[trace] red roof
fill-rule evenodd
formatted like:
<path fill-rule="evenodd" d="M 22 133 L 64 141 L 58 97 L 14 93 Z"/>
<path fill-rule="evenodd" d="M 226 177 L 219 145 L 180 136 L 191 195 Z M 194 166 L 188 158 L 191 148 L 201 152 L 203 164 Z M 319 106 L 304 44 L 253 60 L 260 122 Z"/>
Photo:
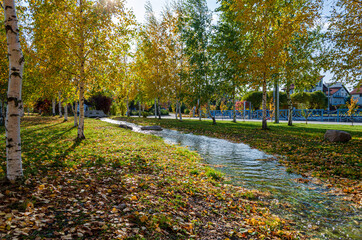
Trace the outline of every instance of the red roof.
<path fill-rule="evenodd" d="M 332 95 L 341 89 L 341 87 L 337 87 L 339 88 L 330 88 L 329 90 L 329 94 Z M 328 88 L 326 94 L 328 95 Z"/>
<path fill-rule="evenodd" d="M 362 92 L 362 87 L 361 85 L 359 89 L 357 88 L 356 88 L 350 93 L 351 95 L 356 94 L 361 94 Z"/>

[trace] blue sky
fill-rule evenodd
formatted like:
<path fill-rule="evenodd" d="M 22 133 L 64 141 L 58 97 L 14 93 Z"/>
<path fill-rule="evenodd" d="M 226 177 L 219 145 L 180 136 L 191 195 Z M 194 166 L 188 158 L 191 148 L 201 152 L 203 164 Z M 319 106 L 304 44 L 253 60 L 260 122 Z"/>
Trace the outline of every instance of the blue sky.
<path fill-rule="evenodd" d="M 157 15 L 159 15 L 161 11 L 163 6 L 168 2 L 171 2 L 167 0 L 126 0 L 126 5 L 128 8 L 132 8 L 136 17 L 138 22 L 144 22 L 145 9 L 145 5 L 147 1 L 150 1 L 154 11 Z M 322 14 L 324 20 L 326 18 L 325 17 L 330 15 L 330 11 L 332 6 L 333 6 L 334 0 L 324 0 L 324 6 Z M 213 11 L 217 8 L 218 4 L 216 0 L 207 0 L 208 5 L 209 9 Z M 327 72 L 325 72 L 320 74 L 326 75 L 325 76 L 324 81 L 326 82 L 330 82 L 332 77 L 331 73 Z"/>

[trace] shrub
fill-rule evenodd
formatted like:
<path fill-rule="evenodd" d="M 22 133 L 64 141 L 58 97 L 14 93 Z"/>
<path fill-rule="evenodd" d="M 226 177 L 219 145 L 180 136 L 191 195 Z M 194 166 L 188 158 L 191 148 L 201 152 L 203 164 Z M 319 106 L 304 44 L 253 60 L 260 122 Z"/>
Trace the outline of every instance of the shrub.
<path fill-rule="evenodd" d="M 184 113 L 187 114 L 191 113 L 190 112 L 190 110 L 189 109 L 185 109 Z"/>
<path fill-rule="evenodd" d="M 310 98 L 309 107 L 310 109 L 314 108 L 318 109 L 322 109 L 326 108 L 328 104 L 328 100 L 325 94 L 321 91 L 315 91 L 317 92 L 310 93 Z"/>
<path fill-rule="evenodd" d="M 246 94 L 243 98 L 243 100 L 245 100 L 249 102 L 251 102 L 253 108 L 256 110 L 260 109 L 260 108 L 262 101 L 262 97 L 263 93 L 259 91 L 253 91 L 255 92 L 250 92 Z"/>
<path fill-rule="evenodd" d="M 142 113 L 143 118 L 148 118 L 146 117 L 150 116 L 150 113 L 145 111 L 143 112 Z"/>
<path fill-rule="evenodd" d="M 299 106 L 303 104 L 305 105 L 309 105 L 310 101 L 311 98 L 309 93 L 305 92 L 301 92 L 299 93 L 295 93 L 291 95 L 292 101 L 293 103 L 298 105 L 298 109 L 299 107 Z"/>
<path fill-rule="evenodd" d="M 161 109 L 161 115 L 169 115 L 169 111 L 165 109 Z"/>
<path fill-rule="evenodd" d="M 95 108 L 97 110 L 102 110 L 105 114 L 109 114 L 111 105 L 112 103 L 112 98 L 99 94 L 95 95 L 94 95 L 88 100 L 91 106 Z"/>

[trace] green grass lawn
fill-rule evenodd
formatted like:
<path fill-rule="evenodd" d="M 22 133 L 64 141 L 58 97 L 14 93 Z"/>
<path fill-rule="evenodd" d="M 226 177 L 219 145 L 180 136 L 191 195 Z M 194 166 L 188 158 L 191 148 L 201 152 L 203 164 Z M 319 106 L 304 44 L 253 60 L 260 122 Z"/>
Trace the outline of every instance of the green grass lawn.
<path fill-rule="evenodd" d="M 345 192 L 356 193 L 362 190 L 361 182 L 362 172 L 362 126 L 306 124 L 302 123 L 295 124 L 291 127 L 284 123 L 277 124 L 271 123 L 267 124 L 270 130 L 265 131 L 261 130 L 261 122 L 241 122 L 234 123 L 227 121 L 219 121 L 216 125 L 212 125 L 210 121 L 206 121 L 190 120 L 186 119 L 182 122 L 171 119 L 164 119 L 160 120 L 151 118 L 130 118 L 125 120 L 131 121 L 142 124 L 158 124 L 166 128 L 175 129 L 214 137 L 227 139 L 236 142 L 241 142 L 246 143 L 253 147 L 264 151 L 270 153 L 283 156 L 279 160 L 289 167 L 288 171 L 292 171 L 300 173 L 304 175 L 311 175 L 323 178 L 327 178 L 332 184 L 341 185 Z M 333 129 L 346 131 L 352 134 L 352 140 L 347 143 L 331 143 L 323 139 L 327 129 Z"/>
<path fill-rule="evenodd" d="M 255 200 L 260 193 L 224 184 L 221 174 L 202 164 L 198 155 L 181 147 L 167 145 L 158 137 L 135 133 L 101 121 L 87 119 L 85 131 L 86 140 L 75 141 L 77 129 L 73 127 L 73 120 L 63 123 L 62 119 L 49 117 L 27 117 L 22 120 L 22 155 L 25 178 L 21 183 L 11 184 L 5 181 L 0 182 L 0 239 L 13 239 L 17 237 L 23 239 L 49 238 L 80 239 L 207 239 L 261 238 L 276 239 L 297 236 L 283 220 L 270 214 L 266 204 Z M 4 176 L 6 170 L 5 143 L 3 139 L 0 143 L 0 175 Z M 0 138 L 5 139 L 4 127 L 0 127 Z M 194 123 L 195 127 L 202 128 L 204 123 Z M 184 125 L 193 124 L 185 121 Z"/>

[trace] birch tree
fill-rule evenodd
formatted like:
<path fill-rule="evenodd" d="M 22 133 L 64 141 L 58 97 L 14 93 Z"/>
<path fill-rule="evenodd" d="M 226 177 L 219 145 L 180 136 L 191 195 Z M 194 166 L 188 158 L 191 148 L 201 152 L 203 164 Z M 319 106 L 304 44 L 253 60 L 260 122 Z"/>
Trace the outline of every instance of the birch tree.
<path fill-rule="evenodd" d="M 73 77 L 67 78 L 68 84 L 77 84 L 78 93 L 79 109 L 80 114 L 79 119 L 77 138 L 84 139 L 84 100 L 87 93 L 92 86 L 106 85 L 111 82 L 105 76 L 103 69 L 107 69 L 106 65 L 109 63 L 109 52 L 114 47 L 112 44 L 118 37 L 123 35 L 128 25 L 133 24 L 133 15 L 125 9 L 123 1 L 119 0 L 107 1 L 100 0 L 94 1 L 87 0 L 71 1 L 53 1 L 34 0 L 28 5 L 36 11 L 34 15 L 35 22 L 46 30 L 42 38 L 49 42 L 57 42 L 64 52 L 60 57 L 62 58 L 61 71 L 72 73 Z M 76 77 L 77 81 L 72 80 Z"/>
<path fill-rule="evenodd" d="M 7 98 L 7 109 L 5 125 L 6 133 L 6 144 L 7 166 L 7 178 L 11 181 L 15 181 L 23 176 L 21 153 L 20 121 L 20 112 L 22 108 L 21 92 L 23 72 L 24 58 L 20 44 L 18 20 L 17 18 L 15 2 L 14 0 L 4 0 L 3 4 L 4 10 L 6 35 L 7 39 L 9 62 L 9 78 Z"/>
<path fill-rule="evenodd" d="M 231 6 L 236 16 L 236 20 L 243 24 L 244 28 L 242 29 L 245 34 L 249 34 L 252 40 L 251 51 L 251 56 L 249 59 L 249 69 L 248 74 L 252 75 L 254 85 L 262 87 L 263 95 L 262 107 L 263 111 L 262 126 L 263 130 L 267 129 L 267 87 L 274 82 L 273 76 L 279 74 L 283 61 L 283 50 L 290 45 L 295 33 L 305 33 L 309 26 L 313 25 L 315 19 L 318 15 L 318 11 L 320 7 L 320 0 L 285 1 L 273 0 L 269 1 L 261 0 L 234 0 Z"/>

